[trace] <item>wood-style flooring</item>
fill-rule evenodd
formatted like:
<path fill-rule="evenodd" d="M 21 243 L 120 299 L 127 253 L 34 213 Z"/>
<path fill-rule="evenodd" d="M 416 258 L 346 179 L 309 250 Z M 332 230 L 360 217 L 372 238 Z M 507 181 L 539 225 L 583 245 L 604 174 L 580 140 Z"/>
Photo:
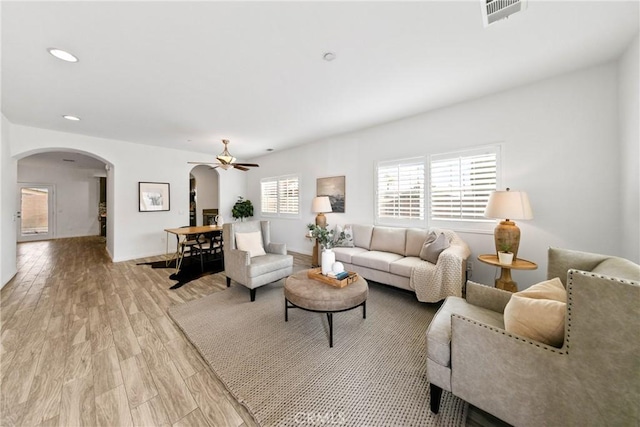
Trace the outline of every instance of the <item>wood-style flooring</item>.
<path fill-rule="evenodd" d="M 211 275 L 189 283 L 177 290 L 168 289 L 174 282 L 167 278 L 174 270 L 137 266 L 137 262 L 158 261 L 161 257 L 112 264 L 106 252 L 104 238 L 85 237 L 18 244 L 18 273 L 0 292 L 1 343 L 0 350 L 1 391 L 0 426 L 252 426 L 256 424 L 246 410 L 226 390 L 167 314 L 167 308 L 225 289 L 225 277 L 221 274 Z M 299 256 L 295 262 L 310 264 L 310 257 Z"/>
<path fill-rule="evenodd" d="M 206 276 L 175 290 L 168 289 L 176 282 L 169 279 L 172 269 L 155 269 L 135 263 L 162 260 L 155 257 L 113 264 L 106 253 L 104 237 L 84 237 L 18 244 L 18 274 L 0 291 L 0 377 L 1 381 L 0 426 L 247 426 L 257 425 L 245 408 L 231 396 L 167 314 L 168 307 L 224 290 L 226 286 L 224 273 Z M 481 418 L 488 415 L 471 407 L 467 426 L 500 425 L 499 420 Z M 307 268 L 311 263 L 311 257 L 294 253 L 294 269 Z"/>

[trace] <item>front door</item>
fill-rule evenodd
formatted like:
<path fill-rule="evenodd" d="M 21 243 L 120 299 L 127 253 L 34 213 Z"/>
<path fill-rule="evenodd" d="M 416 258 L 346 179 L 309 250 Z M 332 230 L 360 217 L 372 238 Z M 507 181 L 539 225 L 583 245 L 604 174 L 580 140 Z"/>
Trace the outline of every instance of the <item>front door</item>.
<path fill-rule="evenodd" d="M 45 184 L 18 184 L 18 191 L 20 214 L 18 217 L 18 233 L 17 240 L 18 242 L 50 239 L 54 237 L 54 217 L 53 201 L 54 199 L 54 190 L 53 185 Z"/>

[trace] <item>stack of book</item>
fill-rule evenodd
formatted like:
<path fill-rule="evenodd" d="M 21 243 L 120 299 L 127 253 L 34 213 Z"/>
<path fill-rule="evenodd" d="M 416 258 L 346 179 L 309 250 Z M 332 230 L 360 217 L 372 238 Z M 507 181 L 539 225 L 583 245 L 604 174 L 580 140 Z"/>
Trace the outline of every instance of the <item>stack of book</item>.
<path fill-rule="evenodd" d="M 349 273 L 345 271 L 341 272 L 336 274 L 332 272 L 327 273 L 327 277 L 333 278 L 338 280 L 342 280 L 348 277 L 349 275 Z"/>

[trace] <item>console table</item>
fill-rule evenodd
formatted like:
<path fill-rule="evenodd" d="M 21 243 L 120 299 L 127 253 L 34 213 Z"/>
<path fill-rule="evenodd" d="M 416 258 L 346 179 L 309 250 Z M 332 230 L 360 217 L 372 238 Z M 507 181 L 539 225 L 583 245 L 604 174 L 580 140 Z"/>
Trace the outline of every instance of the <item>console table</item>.
<path fill-rule="evenodd" d="M 512 279 L 511 272 L 512 269 L 517 270 L 533 270 L 537 269 L 537 264 L 530 261 L 518 258 L 513 260 L 512 264 L 501 264 L 498 259 L 498 256 L 493 254 L 484 254 L 478 256 L 478 261 L 501 268 L 501 276 L 495 280 L 495 288 L 506 290 L 512 292 L 517 292 L 517 283 Z"/>

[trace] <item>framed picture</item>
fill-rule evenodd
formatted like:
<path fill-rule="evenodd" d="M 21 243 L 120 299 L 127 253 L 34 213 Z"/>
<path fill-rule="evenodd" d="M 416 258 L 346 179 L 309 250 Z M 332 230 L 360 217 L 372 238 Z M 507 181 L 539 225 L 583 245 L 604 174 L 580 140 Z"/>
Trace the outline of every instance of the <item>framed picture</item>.
<path fill-rule="evenodd" d="M 335 176 L 337 177 L 317 178 L 317 196 L 328 196 L 330 200 L 333 213 L 345 213 L 345 176 Z"/>
<path fill-rule="evenodd" d="M 168 211 L 170 210 L 170 183 L 144 182 L 139 182 L 139 212 Z"/>

